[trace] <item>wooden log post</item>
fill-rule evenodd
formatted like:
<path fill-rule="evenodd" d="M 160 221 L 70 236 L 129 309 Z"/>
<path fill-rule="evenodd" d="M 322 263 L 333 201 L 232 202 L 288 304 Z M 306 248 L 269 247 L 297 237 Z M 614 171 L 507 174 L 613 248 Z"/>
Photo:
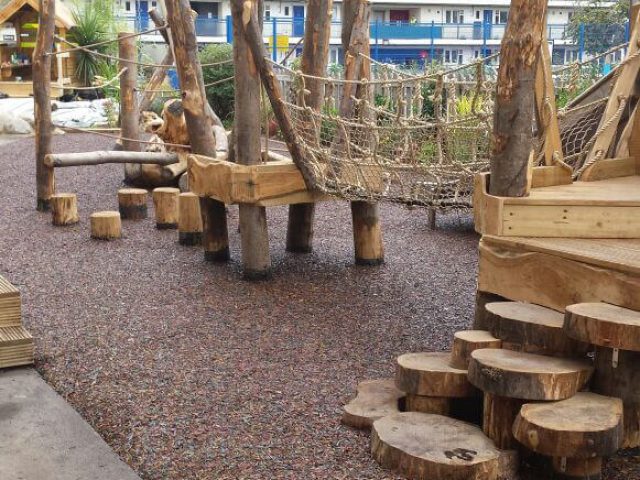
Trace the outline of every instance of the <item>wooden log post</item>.
<path fill-rule="evenodd" d="M 154 189 L 152 194 L 155 211 L 156 227 L 161 230 L 166 229 L 174 229 L 178 228 L 179 209 L 178 208 L 178 199 L 180 192 L 179 188 L 167 187 L 159 187 Z"/>
<path fill-rule="evenodd" d="M 50 95 L 51 91 L 51 74 L 52 56 L 47 54 L 51 53 L 54 42 L 55 26 L 55 0 L 39 0 L 39 15 L 36 42 L 32 58 L 34 110 L 37 202 L 37 211 L 49 211 L 51 197 L 55 191 L 55 184 L 54 169 L 44 164 L 45 156 L 52 152 L 52 128 Z"/>
<path fill-rule="evenodd" d="M 48 166 L 55 167 L 91 166 L 104 164 L 117 163 L 152 164 L 164 166 L 174 164 L 180 161 L 179 157 L 176 153 L 154 152 L 137 152 L 115 151 L 97 151 L 91 152 L 53 154 L 46 155 L 44 163 Z"/>
<path fill-rule="evenodd" d="M 301 65 L 301 70 L 305 74 L 321 77 L 326 75 L 332 18 L 333 0 L 307 0 L 306 18 Z M 314 226 L 315 204 L 311 203 L 292 204 L 289 208 L 289 213 L 286 246 L 287 251 L 297 253 L 310 253 L 312 249 Z M 320 111 L 324 96 L 324 84 L 319 80 L 309 78 L 305 80 L 305 88 L 308 92 L 305 96 L 305 105 L 313 110 Z M 317 135 L 320 131 L 311 133 Z"/>
<path fill-rule="evenodd" d="M 508 22 L 501 46 L 501 53 L 497 84 L 492 145 L 491 165 L 490 194 L 498 196 L 521 197 L 527 195 L 530 187 L 530 155 L 532 148 L 532 131 L 535 102 L 535 84 L 537 65 L 540 55 L 540 48 L 546 23 L 547 0 L 512 0 Z"/>
<path fill-rule="evenodd" d="M 147 190 L 136 188 L 123 188 L 118 191 L 119 212 L 122 219 L 127 219 L 138 220 L 147 218 L 148 211 L 147 206 Z"/>
<path fill-rule="evenodd" d="M 119 212 L 113 211 L 102 211 L 93 213 L 90 215 L 91 237 L 95 239 L 104 240 L 109 240 L 121 238 L 121 220 Z"/>
<path fill-rule="evenodd" d="M 261 147 L 260 100 L 261 80 L 244 32 L 244 24 L 249 22 L 252 15 L 256 15 L 259 2 L 247 2 L 243 0 L 232 0 L 232 6 L 234 37 L 233 47 L 235 70 L 235 123 L 233 131 L 234 136 L 236 164 L 252 165 L 261 162 Z M 239 204 L 239 216 L 242 251 L 243 274 L 246 279 L 260 279 L 270 276 L 271 263 L 265 207 L 248 204 Z"/>
<path fill-rule="evenodd" d="M 62 226 L 71 225 L 77 223 L 79 220 L 76 195 L 72 193 L 58 193 L 53 195 L 50 200 L 52 215 L 52 224 L 58 226 Z"/>
<path fill-rule="evenodd" d="M 176 66 L 182 91 L 182 100 L 192 153 L 216 157 L 216 145 L 210 117 L 207 113 L 207 107 L 202 70 L 197 55 L 197 42 L 194 23 L 189 0 L 167 0 L 165 4 L 167 13 L 167 21 L 170 27 L 174 48 Z M 202 198 L 201 203 L 201 212 L 203 220 L 205 261 L 225 262 L 229 260 L 228 230 L 225 205 L 215 200 Z"/>
<path fill-rule="evenodd" d="M 361 55 L 370 55 L 369 27 L 370 6 L 368 0 L 344 0 L 343 5 L 342 43 L 345 54 L 345 79 L 349 80 L 364 79 L 371 79 L 370 61 Z M 361 201 L 352 201 L 351 206 L 355 255 L 356 265 L 378 265 L 384 262 L 384 252 L 381 227 L 379 217 L 378 204 Z M 355 106 L 352 97 L 361 98 L 370 95 L 367 88 L 357 87 L 353 84 L 345 84 L 343 96 L 340 106 L 340 116 L 344 118 L 353 117 L 355 113 Z"/>
<path fill-rule="evenodd" d="M 122 149 L 127 151 L 141 152 L 141 144 L 137 142 L 140 138 L 138 103 L 136 97 L 137 74 L 136 57 L 136 38 L 127 33 L 121 32 L 118 35 L 118 43 L 120 60 L 119 65 L 120 70 L 127 69 L 120 77 L 120 123 L 122 143 Z"/>
<path fill-rule="evenodd" d="M 184 192 L 179 195 L 178 204 L 179 202 L 179 243 L 182 245 L 191 246 L 200 245 L 202 242 L 202 230 L 203 232 L 202 218 L 200 212 L 200 205 L 198 196 L 191 192 Z"/>

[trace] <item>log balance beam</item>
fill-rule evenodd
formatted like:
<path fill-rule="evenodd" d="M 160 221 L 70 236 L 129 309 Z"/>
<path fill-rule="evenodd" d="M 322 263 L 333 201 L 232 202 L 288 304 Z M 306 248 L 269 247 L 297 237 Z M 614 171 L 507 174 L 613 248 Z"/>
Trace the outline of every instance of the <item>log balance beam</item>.
<path fill-rule="evenodd" d="M 48 167 L 60 167 L 83 166 L 117 163 L 156 164 L 159 165 L 169 165 L 180 162 L 178 154 L 174 153 L 141 152 L 121 151 L 95 151 L 93 152 L 72 153 L 58 154 L 46 154 L 44 164 Z"/>

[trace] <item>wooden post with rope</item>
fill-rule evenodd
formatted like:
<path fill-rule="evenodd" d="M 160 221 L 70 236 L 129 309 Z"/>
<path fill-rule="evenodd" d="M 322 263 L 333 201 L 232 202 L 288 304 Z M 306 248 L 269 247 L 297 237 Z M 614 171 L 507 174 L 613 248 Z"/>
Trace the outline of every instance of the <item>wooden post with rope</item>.
<path fill-rule="evenodd" d="M 131 36 L 130 33 L 118 32 L 119 64 L 120 70 L 126 69 L 120 78 L 120 121 L 122 144 L 123 150 L 137 152 L 141 151 L 140 139 L 139 118 L 139 113 L 136 95 L 137 72 L 136 57 L 136 37 Z"/>
<path fill-rule="evenodd" d="M 51 53 L 54 42 L 55 26 L 55 0 L 39 0 L 39 11 L 38 28 L 35 47 L 32 60 L 33 66 L 34 125 L 35 129 L 35 142 L 37 197 L 37 210 L 46 212 L 50 207 L 50 200 L 55 191 L 55 184 L 54 169 L 46 165 L 44 161 L 46 155 L 52 152 L 52 136 L 51 101 L 50 97 L 51 87 L 51 74 L 52 56 L 47 54 Z"/>
<path fill-rule="evenodd" d="M 532 122 L 535 103 L 535 90 L 536 74 L 545 24 L 547 0 L 512 0 L 508 22 L 501 46 L 501 56 L 497 82 L 491 162 L 490 194 L 498 196 L 521 197 L 527 195 L 530 187 L 531 173 Z"/>
<path fill-rule="evenodd" d="M 370 51 L 369 27 L 370 6 L 368 0 L 344 0 L 343 5 L 342 43 L 345 54 L 345 80 L 352 80 L 371 79 L 370 61 L 368 59 Z M 351 206 L 355 255 L 356 264 L 363 265 L 380 265 L 384 259 L 384 253 L 378 209 L 378 204 L 361 201 L 352 201 Z M 352 97 L 361 98 L 369 94 L 368 89 L 348 83 L 344 85 L 343 98 L 340 107 L 340 116 L 344 118 L 354 117 L 355 107 Z"/>
<path fill-rule="evenodd" d="M 308 0 L 304 36 L 301 69 L 304 74 L 320 77 L 326 75 L 331 28 L 333 0 Z M 298 253 L 310 253 L 312 249 L 315 209 L 315 203 L 292 204 L 289 208 L 289 213 L 286 246 L 286 251 Z M 305 88 L 309 93 L 305 95 L 305 105 L 314 110 L 321 111 L 324 95 L 324 84 L 319 80 L 309 78 L 305 80 Z M 311 134 L 319 134 L 318 131 Z"/>
<path fill-rule="evenodd" d="M 189 0 L 167 0 L 165 4 L 167 13 L 167 21 L 170 28 L 174 49 L 176 66 L 182 91 L 182 100 L 192 153 L 216 158 L 216 144 L 210 118 L 207 114 L 206 100 L 202 70 L 197 55 L 197 43 L 194 20 L 192 16 Z M 228 261 L 229 257 L 228 234 L 225 204 L 209 198 L 201 198 L 201 211 L 203 219 L 203 244 L 205 252 L 205 259 L 209 261 Z"/>
<path fill-rule="evenodd" d="M 258 2 L 246 2 L 242 0 L 232 0 L 231 4 L 233 19 L 234 41 L 233 45 L 235 70 L 235 123 L 233 131 L 236 164 L 253 165 L 261 162 L 261 144 L 260 101 L 261 81 L 259 71 L 253 59 L 244 31 L 243 20 L 249 21 L 259 8 Z M 247 204 L 239 204 L 239 217 L 242 252 L 243 274 L 246 279 L 260 279 L 270 276 L 271 263 L 265 207 Z"/>

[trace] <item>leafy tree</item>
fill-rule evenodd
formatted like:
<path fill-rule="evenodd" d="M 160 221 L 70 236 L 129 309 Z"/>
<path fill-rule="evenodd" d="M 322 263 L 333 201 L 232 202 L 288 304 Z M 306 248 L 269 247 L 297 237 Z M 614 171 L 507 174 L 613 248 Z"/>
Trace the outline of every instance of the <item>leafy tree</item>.
<path fill-rule="evenodd" d="M 230 123 L 233 118 L 235 96 L 234 81 L 230 80 L 206 87 L 206 93 L 207 99 L 213 109 L 225 124 Z M 199 53 L 199 59 L 202 64 L 206 64 L 217 63 L 233 59 L 233 47 L 229 44 L 210 44 L 203 48 Z M 234 67 L 233 63 L 227 63 L 222 65 L 203 67 L 203 75 L 205 84 L 209 84 L 229 78 L 234 76 Z"/>
<path fill-rule="evenodd" d="M 587 4 L 577 8 L 569 23 L 568 30 L 569 36 L 578 44 L 581 40 L 581 25 L 584 25 L 584 35 L 583 39 L 585 51 L 590 54 L 598 54 L 606 51 L 615 46 L 625 42 L 625 24 L 628 20 L 629 8 L 629 0 L 617 0 L 612 8 L 610 1 L 598 0 L 590 0 Z"/>

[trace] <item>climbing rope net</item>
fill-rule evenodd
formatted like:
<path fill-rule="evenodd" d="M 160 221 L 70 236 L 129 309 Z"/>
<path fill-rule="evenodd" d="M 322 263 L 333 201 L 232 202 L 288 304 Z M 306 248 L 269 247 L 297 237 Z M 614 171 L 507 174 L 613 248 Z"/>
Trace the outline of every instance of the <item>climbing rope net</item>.
<path fill-rule="evenodd" d="M 296 139 L 304 148 L 306 163 L 312 173 L 314 186 L 325 193 L 353 200 L 383 200 L 444 210 L 466 209 L 472 206 L 473 180 L 476 173 L 488 171 L 497 67 L 495 63 L 498 54 L 442 71 L 425 71 L 417 75 L 403 72 L 395 66 L 378 63 L 367 57 L 371 64 L 371 78 L 360 81 L 345 80 L 339 76 L 315 77 L 273 62 L 272 67 L 285 88 L 283 102 L 291 117 Z M 564 154 L 579 156 L 588 146 L 593 128 L 597 128 L 606 100 L 606 95 L 587 108 L 582 105 L 561 110 L 562 137 L 566 142 Z M 566 89 L 579 82 L 582 90 L 597 81 L 599 76 L 587 79 L 575 74 L 577 70 L 584 71 L 584 64 L 572 69 L 567 80 L 557 74 L 554 79 L 557 83 L 564 82 Z M 310 85 L 319 86 L 324 95 L 321 109 L 315 109 L 306 104 Z M 538 151 L 538 158 L 542 157 L 543 141 L 534 146 Z M 543 138 L 544 125 L 540 125 L 537 137 Z"/>

